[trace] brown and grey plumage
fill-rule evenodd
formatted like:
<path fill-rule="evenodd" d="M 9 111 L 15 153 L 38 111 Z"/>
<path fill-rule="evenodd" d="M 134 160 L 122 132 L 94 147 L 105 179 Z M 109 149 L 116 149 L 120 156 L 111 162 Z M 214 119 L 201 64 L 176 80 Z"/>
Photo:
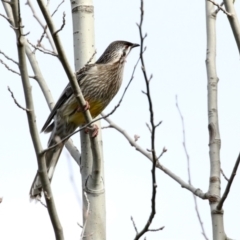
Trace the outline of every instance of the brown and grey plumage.
<path fill-rule="evenodd" d="M 82 91 L 83 96 L 88 103 L 90 107 L 89 109 L 93 118 L 99 115 L 110 102 L 116 94 L 121 86 L 125 62 L 128 55 L 132 48 L 139 46 L 138 44 L 134 44 L 126 41 L 116 41 L 111 43 L 98 60 L 93 64 L 88 64 L 76 73 L 78 83 Z M 45 132 L 52 132 L 48 143 L 48 147 L 51 147 L 70 134 L 78 127 L 83 124 L 85 124 L 85 119 L 83 113 L 84 110 L 81 110 L 75 98 L 70 84 L 68 84 L 61 95 L 46 121 L 42 129 Z M 63 143 L 46 152 L 45 156 L 49 179 L 51 181 L 53 174 L 55 168 L 63 147 Z M 40 179 L 37 173 L 30 191 L 30 197 L 34 198 L 41 195 L 42 187 Z"/>

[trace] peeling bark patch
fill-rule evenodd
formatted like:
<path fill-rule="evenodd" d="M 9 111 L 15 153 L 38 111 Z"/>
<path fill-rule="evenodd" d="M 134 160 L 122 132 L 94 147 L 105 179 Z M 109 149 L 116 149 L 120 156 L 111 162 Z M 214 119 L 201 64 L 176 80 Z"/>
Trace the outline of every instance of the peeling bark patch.
<path fill-rule="evenodd" d="M 209 196 L 209 199 L 208 197 L 210 204 L 218 202 L 219 197 L 214 195 L 210 195 L 212 196 Z"/>
<path fill-rule="evenodd" d="M 210 177 L 210 183 L 219 182 L 220 182 L 220 181 L 219 177 L 218 177 L 212 176 L 214 177 Z"/>
<path fill-rule="evenodd" d="M 80 11 L 80 12 L 93 13 L 94 11 L 94 7 L 93 6 L 83 5 L 82 6 L 78 6 L 72 9 L 72 13 L 76 13 Z"/>

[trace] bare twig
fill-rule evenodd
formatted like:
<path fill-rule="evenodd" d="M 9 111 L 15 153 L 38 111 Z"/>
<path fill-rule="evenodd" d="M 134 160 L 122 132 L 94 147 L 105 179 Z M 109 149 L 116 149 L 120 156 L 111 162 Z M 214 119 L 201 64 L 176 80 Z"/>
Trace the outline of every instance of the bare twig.
<path fill-rule="evenodd" d="M 131 220 L 136 233 L 137 235 L 138 233 L 138 231 L 134 220 L 132 216 L 131 215 Z"/>
<path fill-rule="evenodd" d="M 2 59 L 0 59 L 0 63 L 4 65 L 8 70 L 20 76 L 22 75 L 18 72 L 9 67 Z M 29 76 L 27 77 L 32 78 L 36 80 L 36 77 L 34 76 Z"/>
<path fill-rule="evenodd" d="M 63 21 L 61 26 L 60 29 L 59 29 L 55 32 L 53 33 L 55 36 L 58 32 L 62 31 L 62 30 L 64 27 L 66 23 L 65 17 L 66 15 L 64 11 L 63 13 L 63 17 L 62 21 Z"/>
<path fill-rule="evenodd" d="M 59 4 L 51 15 L 53 17 L 56 12 L 57 12 L 60 7 L 64 2 L 66 0 L 61 0 L 63 1 L 59 3 Z"/>
<path fill-rule="evenodd" d="M 50 34 L 49 33 L 47 30 L 47 29 L 48 28 L 46 24 L 43 29 L 44 29 L 44 30 L 39 40 L 38 41 L 37 46 L 41 46 L 44 50 L 45 49 L 42 45 L 41 43 L 46 33 Z M 52 18 L 56 12 L 57 12 L 59 8 L 64 2 L 64 0 L 60 3 L 59 4 L 51 15 Z M 55 47 L 54 48 L 51 41 L 50 44 L 52 47 L 54 54 L 57 55 Z M 50 39 L 50 36 L 48 35 L 47 34 L 47 38 Z"/>
<path fill-rule="evenodd" d="M 57 52 L 52 38 L 48 30 L 47 29 L 47 24 L 46 26 L 39 17 L 36 12 L 31 1 L 32 0 L 27 0 L 26 5 L 28 5 L 32 12 L 34 17 L 43 29 L 44 30 L 43 35 L 43 37 L 46 32 L 46 37 L 48 40 L 52 48 L 54 53 L 57 54 Z"/>
<path fill-rule="evenodd" d="M 40 38 L 37 42 L 37 46 L 41 46 L 42 48 L 42 44 L 41 43 L 47 31 L 47 25 L 45 25 L 43 32 Z M 35 48 L 34 53 L 36 50 Z M 55 52 L 54 52 L 55 54 L 57 53 Z"/>
<path fill-rule="evenodd" d="M 216 16 L 220 10 L 220 8 L 217 8 L 214 13 Z M 224 2 L 223 2 L 220 4 L 221 8 L 224 4 Z"/>
<path fill-rule="evenodd" d="M 185 129 L 184 120 L 183 116 L 180 109 L 178 105 L 178 100 L 176 95 L 176 107 L 178 111 L 179 115 L 181 119 L 182 126 L 183 138 L 183 142 L 182 142 L 184 150 L 187 160 L 188 178 L 188 182 L 191 186 L 192 184 L 191 176 L 190 163 L 190 158 L 187 150 L 186 143 Z M 202 230 L 202 233 L 205 239 L 208 240 L 208 238 L 205 231 L 203 223 L 198 207 L 196 196 L 197 195 L 193 194 L 194 204 L 195 205 L 195 209 L 200 226 Z"/>
<path fill-rule="evenodd" d="M 14 96 L 14 95 L 9 86 L 8 85 L 8 90 L 11 94 L 11 96 L 13 99 L 16 105 L 21 109 L 25 111 L 29 111 L 31 110 L 23 107 L 19 104 Z"/>
<path fill-rule="evenodd" d="M 158 160 L 162 157 L 165 152 L 167 152 L 167 149 L 164 147 L 162 150 L 161 154 L 160 154 L 158 158 L 157 156 L 157 160 Z"/>
<path fill-rule="evenodd" d="M 145 149 L 149 152 L 152 153 L 154 151 L 151 149 Z"/>
<path fill-rule="evenodd" d="M 9 24 L 10 23 L 11 25 L 11 22 L 8 17 L 7 17 L 4 15 L 0 13 L 0 16 L 7 20 Z"/>
<path fill-rule="evenodd" d="M 149 124 L 147 122 L 146 125 L 150 133 L 152 132 L 152 130 Z"/>
<path fill-rule="evenodd" d="M 240 153 L 235 163 L 234 167 L 232 171 L 232 173 L 229 180 L 225 190 L 222 197 L 219 202 L 217 206 L 217 209 L 220 210 L 221 210 L 225 200 L 226 200 L 227 197 L 230 191 L 231 186 L 233 182 L 234 178 L 236 175 L 237 171 L 240 161 Z"/>
<path fill-rule="evenodd" d="M 240 52 L 240 26 L 238 18 L 234 7 L 233 0 L 223 0 L 227 12 L 228 11 L 231 15 L 232 16 L 228 16 L 229 23 L 230 23 L 233 34 L 238 48 L 239 54 Z"/>
<path fill-rule="evenodd" d="M 24 34 L 22 34 L 22 36 L 26 36 L 30 34 L 30 31 Z"/>
<path fill-rule="evenodd" d="M 1 59 L 0 58 L 0 63 L 4 65 L 8 70 L 20 76 L 20 73 L 12 69 Z"/>
<path fill-rule="evenodd" d="M 161 227 L 157 229 L 150 229 L 147 231 L 151 232 L 154 232 L 162 230 L 166 227 L 164 226 Z"/>
<path fill-rule="evenodd" d="M 38 50 L 43 53 L 46 54 L 52 55 L 52 56 L 57 57 L 59 56 L 55 53 L 49 50 L 45 50 L 37 46 L 36 46 L 33 44 L 28 40 L 27 40 L 30 45 L 36 50 Z M 41 45 L 39 44 L 38 44 L 39 46 Z"/>
<path fill-rule="evenodd" d="M 77 225 L 81 228 L 83 228 L 83 226 L 79 223 L 77 221 Z"/>
<path fill-rule="evenodd" d="M 220 170 L 222 174 L 222 175 L 226 181 L 230 181 L 229 180 L 221 168 Z"/>
<path fill-rule="evenodd" d="M 146 90 L 145 95 L 146 95 L 149 107 L 150 125 L 149 129 L 151 133 L 151 149 L 152 167 L 151 171 L 152 179 L 152 189 L 151 204 L 151 208 L 149 216 L 147 221 L 145 225 L 141 231 L 137 233 L 134 239 L 135 240 L 137 240 L 141 238 L 144 234 L 148 232 L 156 213 L 156 197 L 157 191 L 156 172 L 156 168 L 158 161 L 156 154 L 155 147 L 155 141 L 156 129 L 158 125 L 155 124 L 154 119 L 154 113 L 153 106 L 150 89 L 150 81 L 152 77 L 152 75 L 148 78 L 147 74 L 143 55 L 144 47 L 144 43 L 145 37 L 148 35 L 143 36 L 142 30 L 142 26 L 144 17 L 144 4 L 143 0 L 141 0 L 140 14 L 140 24 L 138 24 L 139 33 L 140 37 L 140 59 L 142 67 L 141 68 L 143 75 L 143 76 L 145 82 Z"/>
<path fill-rule="evenodd" d="M 157 168 L 161 170 L 170 177 L 174 180 L 181 185 L 181 187 L 186 189 L 188 190 L 197 196 L 202 199 L 208 199 L 209 195 L 207 193 L 203 193 L 201 189 L 193 187 L 194 186 L 190 185 L 178 176 L 172 172 L 167 168 L 165 166 L 158 162 L 156 165 Z M 152 158 L 151 154 L 150 154 L 139 145 L 138 144 L 135 140 L 130 137 L 126 131 L 121 128 L 108 117 L 105 116 L 103 112 L 101 115 L 103 116 L 105 121 L 108 122 L 109 126 L 109 128 L 113 128 L 119 132 L 128 140 L 129 144 L 133 147 L 139 152 L 152 162 Z"/>
<path fill-rule="evenodd" d="M 1 54 L 7 59 L 11 61 L 17 65 L 19 65 L 19 63 L 8 56 L 3 52 L 0 50 L 0 54 Z"/>
<path fill-rule="evenodd" d="M 155 128 L 159 127 L 162 123 L 162 121 L 158 121 L 160 122 L 156 124 L 155 127 Z"/>
<path fill-rule="evenodd" d="M 107 126 L 102 126 L 101 129 L 103 130 L 104 129 L 111 128 L 111 126 L 109 125 Z"/>
<path fill-rule="evenodd" d="M 49 52 L 54 52 L 50 50 L 45 47 L 44 44 L 38 41 L 37 47 L 38 46 L 42 48 L 42 49 Z"/>
<path fill-rule="evenodd" d="M 46 204 L 42 202 L 40 198 L 36 198 L 37 201 L 41 203 L 40 204 L 44 206 L 46 209 L 47 207 L 47 205 Z"/>
<path fill-rule="evenodd" d="M 212 0 L 206 0 L 210 2 L 217 7 L 218 7 L 218 9 L 224 12 L 227 16 L 231 17 L 232 15 L 228 12 L 220 5 Z"/>
<path fill-rule="evenodd" d="M 33 16 L 42 27 L 44 27 L 44 24 L 40 19 L 35 10 L 31 1 L 32 0 L 27 0 L 25 4 L 26 5 L 28 5 L 32 12 Z"/>
<path fill-rule="evenodd" d="M 19 28 L 15 27 L 12 25 L 9 26 L 14 30 L 19 30 Z"/>
<path fill-rule="evenodd" d="M 97 52 L 95 51 L 97 50 L 95 50 L 91 57 L 87 62 L 85 65 L 86 66 L 90 64 Z"/>

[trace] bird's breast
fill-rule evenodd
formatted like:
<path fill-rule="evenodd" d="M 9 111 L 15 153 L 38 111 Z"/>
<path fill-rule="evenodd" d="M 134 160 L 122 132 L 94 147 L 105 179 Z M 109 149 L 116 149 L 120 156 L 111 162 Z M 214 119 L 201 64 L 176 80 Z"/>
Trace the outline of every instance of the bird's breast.
<path fill-rule="evenodd" d="M 110 65 L 104 64 L 100 65 L 90 70 L 79 82 L 83 95 L 85 99 L 89 103 L 90 107 L 90 112 L 93 118 L 99 115 L 110 102 L 116 94 L 120 87 L 122 82 L 122 78 L 123 66 L 118 63 L 108 64 Z M 77 126 L 85 124 L 85 119 L 83 113 L 79 107 L 74 95 L 72 95 L 60 110 L 59 114 L 69 122 L 73 123 Z"/>
<path fill-rule="evenodd" d="M 86 123 L 83 111 L 79 106 L 79 105 L 75 99 L 68 105 L 68 106 L 64 112 L 62 112 L 63 117 L 70 123 L 74 123 L 77 127 Z M 89 110 L 91 114 L 92 118 L 94 118 L 98 116 L 103 110 L 104 108 L 104 104 L 100 101 L 95 101 L 89 100 L 88 102 L 90 106 Z"/>

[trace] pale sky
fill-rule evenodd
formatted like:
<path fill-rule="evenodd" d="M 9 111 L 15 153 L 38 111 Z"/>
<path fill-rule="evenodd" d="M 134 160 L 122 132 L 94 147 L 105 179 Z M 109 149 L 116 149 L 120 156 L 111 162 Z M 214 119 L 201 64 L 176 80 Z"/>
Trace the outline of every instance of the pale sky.
<path fill-rule="evenodd" d="M 145 1 L 144 32 L 147 32 L 145 61 L 148 75 L 153 74 L 151 85 L 152 95 L 154 103 L 155 119 L 164 121 L 157 131 L 156 143 L 158 154 L 165 145 L 168 150 L 160 162 L 187 182 L 187 162 L 182 143 L 182 130 L 181 121 L 174 102 L 176 94 L 185 122 L 186 142 L 191 164 L 192 183 L 197 188 L 207 191 L 209 180 L 209 166 L 207 117 L 207 81 L 205 63 L 206 56 L 205 1 Z M 20 105 L 25 105 L 20 77 L 10 72 L 0 63 L 1 122 L 0 181 L 0 197 L 4 197 L 0 207 L 0 239 L 8 240 L 17 239 L 31 240 L 54 239 L 54 234 L 47 211 L 40 203 L 29 202 L 29 190 L 37 169 L 37 163 L 28 128 L 26 113 L 15 105 L 7 89 L 9 85 Z M 149 216 L 151 205 L 151 163 L 143 156 L 134 150 L 123 136 L 114 129 L 104 129 L 103 135 L 107 216 L 107 237 L 112 240 L 133 239 L 135 232 L 130 218 L 132 215 L 139 230 L 144 226 Z M 222 142 L 221 151 L 221 163 L 225 174 L 229 176 L 239 153 L 240 131 L 240 111 L 239 107 L 240 71 L 239 54 L 227 17 L 220 11 L 217 18 L 217 71 L 219 79 L 219 104 L 220 134 Z M 146 233 L 147 239 L 180 240 L 202 240 L 201 228 L 195 212 L 192 194 L 162 172 L 157 169 L 157 213 L 151 228 L 165 227 L 163 231 Z M 122 40 L 139 43 L 139 34 L 136 24 L 140 17 L 139 12 L 140 1 L 126 0 L 117 1 L 103 0 L 95 2 L 95 40 L 98 58 L 111 41 Z M 76 197 L 70 177 L 73 173 L 77 189 L 81 192 L 81 183 L 78 166 L 69 156 L 68 152 L 64 150 L 59 161 L 52 183 L 52 188 L 58 212 L 64 231 L 65 239 L 79 239 L 81 231 L 76 222 L 82 223 L 81 202 Z M 138 143 L 145 149 L 150 148 L 150 136 L 146 124 L 149 120 L 147 99 L 141 92 L 145 88 L 144 81 L 139 66 L 133 81 L 120 108 L 110 117 L 113 121 L 127 131 L 132 138 L 136 134 L 140 136 Z M 54 57 L 37 52 L 38 63 L 56 101 L 68 80 L 58 60 Z M 240 179 L 238 174 L 232 186 L 231 192 L 224 205 L 224 218 L 226 235 L 233 239 L 240 239 L 240 229 L 238 225 L 240 213 L 238 206 L 240 199 L 239 189 Z M 54 17 L 56 26 L 61 26 L 62 12 L 66 12 L 66 25 L 60 36 L 73 69 L 72 21 L 69 1 L 66 1 Z M 17 56 L 15 35 L 6 20 L 0 17 L 0 28 L 2 33 L 0 39 L 0 50 L 17 61 Z M 24 31 L 30 31 L 29 40 L 35 44 L 43 32 L 27 6 L 21 1 Z M 39 131 L 49 114 L 49 110 L 42 94 L 35 80 L 31 80 Z M 139 54 L 139 49 L 133 49 L 127 60 L 122 89 L 105 111 L 107 114 L 117 104 L 126 85 L 131 76 L 132 71 Z M 210 208 L 207 200 L 198 199 L 198 205 L 208 238 L 212 239 Z M 48 135 L 41 134 L 42 146 L 47 147 Z M 0 58 L 17 71 L 17 66 L 6 60 L 0 53 Z M 52 12 L 60 1 L 51 1 L 50 8 Z M 236 0 L 235 7 L 240 16 L 240 3 Z M 74 143 L 79 146 L 78 136 L 74 136 Z M 222 190 L 225 189 L 226 181 L 222 178 Z M 0 13 L 5 14 L 4 9 L 0 3 Z M 107 126 L 106 122 L 102 121 L 102 125 Z M 28 74 L 32 75 L 30 67 Z"/>

